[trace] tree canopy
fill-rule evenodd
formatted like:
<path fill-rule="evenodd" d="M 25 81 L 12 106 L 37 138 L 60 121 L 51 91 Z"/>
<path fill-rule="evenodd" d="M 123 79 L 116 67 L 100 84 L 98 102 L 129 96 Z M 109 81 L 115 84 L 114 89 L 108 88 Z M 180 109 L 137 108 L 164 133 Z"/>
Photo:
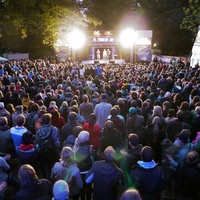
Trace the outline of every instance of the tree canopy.
<path fill-rule="evenodd" d="M 153 43 L 155 42 L 164 54 L 178 55 L 179 54 L 185 54 L 191 49 L 192 43 L 192 39 L 200 21 L 199 0 L 185 0 L 181 1 L 173 0 L 91 0 L 45 0 L 41 1 L 37 0 L 6 0 L 0 2 L 0 54 L 6 50 L 28 52 L 37 56 L 52 54 L 48 49 L 53 50 L 53 46 L 61 35 L 75 28 L 79 28 L 92 30 L 96 29 L 107 30 L 119 30 L 125 27 L 131 27 L 137 30 L 149 29 L 153 30 Z"/>

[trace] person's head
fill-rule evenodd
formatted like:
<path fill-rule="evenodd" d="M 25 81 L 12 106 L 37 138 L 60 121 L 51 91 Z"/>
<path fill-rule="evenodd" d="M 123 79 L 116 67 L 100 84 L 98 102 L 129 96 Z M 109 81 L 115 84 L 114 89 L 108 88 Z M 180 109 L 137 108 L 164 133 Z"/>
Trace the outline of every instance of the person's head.
<path fill-rule="evenodd" d="M 85 93 L 82 97 L 83 102 L 86 103 L 87 103 L 89 99 L 87 95 Z"/>
<path fill-rule="evenodd" d="M 64 167 L 66 167 L 72 164 L 74 160 L 74 153 L 70 147 L 64 147 L 62 150 L 61 154 L 60 161 Z"/>
<path fill-rule="evenodd" d="M 31 111 L 34 112 L 39 110 L 39 105 L 37 103 L 33 103 L 30 107 L 30 113 Z"/>
<path fill-rule="evenodd" d="M 108 146 L 104 151 L 103 156 L 106 162 L 113 162 L 115 160 L 116 154 L 116 153 L 112 146 Z"/>
<path fill-rule="evenodd" d="M 6 117 L 0 117 L 0 127 L 3 127 L 8 125 L 8 121 Z"/>
<path fill-rule="evenodd" d="M 77 114 L 74 112 L 70 112 L 69 115 L 69 119 L 71 122 L 75 122 L 77 118 Z"/>
<path fill-rule="evenodd" d="M 80 132 L 84 130 L 82 126 L 76 126 L 74 127 L 72 132 L 75 138 L 77 138 Z"/>
<path fill-rule="evenodd" d="M 26 120 L 24 115 L 20 115 L 22 114 L 18 115 L 15 119 L 15 122 L 17 126 L 23 126 L 25 124 L 25 120 Z"/>
<path fill-rule="evenodd" d="M 119 114 L 117 109 L 113 107 L 110 111 L 111 116 L 113 117 L 117 117 L 118 113 Z"/>
<path fill-rule="evenodd" d="M 141 198 L 139 192 L 135 189 L 127 189 L 122 195 L 121 200 L 141 200 Z"/>
<path fill-rule="evenodd" d="M 169 109 L 168 111 L 168 115 L 166 115 L 170 118 L 175 117 L 175 110 L 173 109 Z"/>
<path fill-rule="evenodd" d="M 24 145 L 28 145 L 32 143 L 33 141 L 33 136 L 32 132 L 28 131 L 26 132 L 22 135 L 22 141 Z"/>
<path fill-rule="evenodd" d="M 60 116 L 60 114 L 58 110 L 53 110 L 51 111 L 52 119 L 58 119 Z"/>
<path fill-rule="evenodd" d="M 196 116 L 200 116 L 200 106 L 196 106 L 195 110 Z"/>
<path fill-rule="evenodd" d="M 15 110 L 20 113 L 24 112 L 23 111 L 23 106 L 22 105 L 18 105 L 18 107 L 17 105 Z"/>
<path fill-rule="evenodd" d="M 101 94 L 101 100 L 102 102 L 106 102 L 107 101 L 107 97 L 106 94 Z"/>
<path fill-rule="evenodd" d="M 130 135 L 129 133 L 128 140 L 128 144 L 131 146 L 137 146 L 139 143 L 139 137 L 135 134 L 131 133 Z"/>
<path fill-rule="evenodd" d="M 78 106 L 74 105 L 72 106 L 70 111 L 73 112 L 75 112 L 77 115 L 79 112 Z"/>
<path fill-rule="evenodd" d="M 68 103 L 65 101 L 63 101 L 61 105 L 63 107 L 68 107 Z"/>
<path fill-rule="evenodd" d="M 182 121 L 184 117 L 184 111 L 180 110 L 179 110 L 176 115 L 177 118 Z"/>
<path fill-rule="evenodd" d="M 142 161 L 147 162 L 151 162 L 153 159 L 153 155 L 154 157 L 153 153 L 154 155 L 152 148 L 148 146 L 144 146 L 141 151 L 141 157 Z"/>
<path fill-rule="evenodd" d="M 159 106 L 154 106 L 153 111 L 153 116 L 162 116 L 162 108 Z"/>
<path fill-rule="evenodd" d="M 84 130 L 85 131 L 81 131 L 78 135 L 78 141 L 79 143 L 83 143 L 89 141 L 89 132 Z"/>
<path fill-rule="evenodd" d="M 46 113 L 48 112 L 45 110 L 40 110 L 38 113 L 38 119 L 39 119 Z"/>
<path fill-rule="evenodd" d="M 117 101 L 117 105 L 125 105 L 125 103 L 123 99 L 122 98 L 118 98 Z"/>
<path fill-rule="evenodd" d="M 192 164 L 196 164 L 198 161 L 198 159 L 199 155 L 197 151 L 190 151 L 187 156 L 187 163 L 188 163 L 192 165 Z"/>
<path fill-rule="evenodd" d="M 44 113 L 46 114 L 43 114 L 42 118 L 42 122 L 45 126 L 45 124 L 50 124 L 52 117 L 53 116 L 49 113 Z"/>
<path fill-rule="evenodd" d="M 188 143 L 189 138 L 188 133 L 184 131 L 184 132 L 181 131 L 178 135 L 176 140 L 176 144 L 180 145 L 178 146 L 183 146 Z"/>
<path fill-rule="evenodd" d="M 0 102 L 0 110 L 3 109 L 4 109 L 4 103 L 2 102 Z"/>
<path fill-rule="evenodd" d="M 185 102 L 182 102 L 180 106 L 180 110 L 189 110 L 189 103 L 187 101 L 183 101 Z"/>
<path fill-rule="evenodd" d="M 114 124 L 111 120 L 107 120 L 104 125 L 104 126 L 107 131 L 115 129 L 114 128 Z"/>
<path fill-rule="evenodd" d="M 15 112 L 15 109 L 13 104 L 11 103 L 10 103 L 6 105 L 6 110 L 10 112 L 11 114 Z M 1 103 L 0 105 L 0 110 L 1 108 Z"/>
<path fill-rule="evenodd" d="M 133 116 L 137 114 L 137 112 L 136 108 L 132 107 L 129 109 L 129 113 L 132 117 Z"/>
<path fill-rule="evenodd" d="M 97 119 L 96 114 L 95 113 L 91 113 L 89 117 L 89 123 L 91 124 L 95 124 Z"/>
<path fill-rule="evenodd" d="M 23 186 L 30 185 L 37 180 L 38 180 L 38 178 L 34 169 L 31 165 L 27 164 L 25 164 L 21 166 L 18 172 L 18 176 L 19 180 L 22 185 Z"/>
<path fill-rule="evenodd" d="M 53 195 L 55 200 L 67 200 L 69 196 L 70 190 L 69 192 L 69 187 L 66 181 L 62 180 L 59 180 L 55 182 L 53 186 Z"/>

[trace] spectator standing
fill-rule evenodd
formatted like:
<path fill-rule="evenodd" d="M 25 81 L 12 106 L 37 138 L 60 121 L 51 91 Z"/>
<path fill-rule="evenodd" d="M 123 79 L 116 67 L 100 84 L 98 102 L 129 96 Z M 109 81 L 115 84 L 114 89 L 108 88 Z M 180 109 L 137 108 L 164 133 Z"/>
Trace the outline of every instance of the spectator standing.
<path fill-rule="evenodd" d="M 90 115 L 93 111 L 93 104 L 91 103 L 89 103 L 89 99 L 87 95 L 85 93 L 82 97 L 82 99 L 83 103 L 79 105 L 81 106 L 79 108 L 80 112 L 80 116 L 81 115 L 86 119 L 84 120 L 89 121 L 89 117 Z"/>
<path fill-rule="evenodd" d="M 146 146 L 142 148 L 141 155 L 142 160 L 138 161 L 136 166 L 134 166 L 130 173 L 130 175 L 132 182 L 138 190 L 143 200 L 148 200 L 152 199 L 156 200 L 160 200 L 161 191 L 162 191 L 164 183 L 164 175 L 163 175 L 161 166 L 157 165 L 153 159 L 153 151 L 150 147 Z"/>
<path fill-rule="evenodd" d="M 77 200 L 79 199 L 79 194 L 81 187 L 82 189 L 83 184 L 80 173 L 80 171 L 77 167 L 74 162 L 74 153 L 70 147 L 64 147 L 61 153 L 61 156 L 60 161 L 55 163 L 52 169 L 51 175 L 51 179 L 55 181 L 62 180 L 66 181 L 68 183 L 70 191 L 70 196 L 69 194 L 70 199 Z"/>
<path fill-rule="evenodd" d="M 27 199 L 31 200 L 42 199 L 46 199 L 50 200 L 52 195 L 52 185 L 50 181 L 46 179 L 39 179 L 34 169 L 31 165 L 25 164 L 26 165 L 22 165 L 18 172 L 18 176 L 22 187 L 17 193 L 14 198 L 14 200 L 27 200 Z"/>
<path fill-rule="evenodd" d="M 95 200 L 100 200 L 104 199 L 109 200 L 116 200 L 118 196 L 118 186 L 119 186 L 121 182 L 121 186 L 125 185 L 124 184 L 124 180 L 123 171 L 119 168 L 117 166 L 114 162 L 115 162 L 116 154 L 115 150 L 110 146 L 105 149 L 105 150 L 103 154 L 104 160 L 98 161 L 96 161 L 92 167 L 88 172 L 86 176 L 86 183 L 90 183 L 93 182 L 94 186 L 93 192 L 93 196 Z"/>
<path fill-rule="evenodd" d="M 102 129 L 104 126 L 104 124 L 106 120 L 110 113 L 110 111 L 112 107 L 113 106 L 109 103 L 106 103 L 107 99 L 107 96 L 104 94 L 102 94 L 101 97 L 101 103 L 97 104 L 94 109 L 94 113 L 96 114 L 97 118 L 97 122 L 100 126 Z"/>

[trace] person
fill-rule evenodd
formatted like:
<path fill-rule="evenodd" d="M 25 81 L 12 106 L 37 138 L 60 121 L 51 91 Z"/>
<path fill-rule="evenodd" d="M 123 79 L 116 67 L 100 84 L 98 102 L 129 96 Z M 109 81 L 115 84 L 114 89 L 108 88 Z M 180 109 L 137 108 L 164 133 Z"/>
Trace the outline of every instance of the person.
<path fill-rule="evenodd" d="M 118 112 L 117 108 L 113 107 L 110 111 L 111 116 L 110 120 L 113 122 L 114 126 L 119 132 L 121 136 L 123 139 L 123 140 L 126 139 L 126 133 L 124 121 L 118 117 L 119 112 Z"/>
<path fill-rule="evenodd" d="M 9 112 L 5 109 L 4 104 L 3 102 L 0 102 L 0 117 L 6 117 L 8 121 L 8 123 L 9 125 L 11 120 L 11 116 L 10 112 Z"/>
<path fill-rule="evenodd" d="M 115 127 L 114 129 L 114 124 L 111 120 L 107 120 L 105 123 L 104 130 L 100 141 L 99 156 L 101 156 L 101 155 L 108 146 L 112 146 L 115 150 L 118 153 L 122 147 L 123 143 L 123 141 L 121 135 L 117 129 Z"/>
<path fill-rule="evenodd" d="M 151 200 L 149 199 L 156 200 L 160 200 L 161 192 L 163 188 L 164 184 L 164 174 L 163 174 L 161 166 L 157 165 L 153 159 L 153 152 L 152 148 L 148 146 L 144 146 L 141 152 L 141 156 L 142 160 L 139 160 L 135 166 L 132 169 L 130 173 L 130 178 L 133 184 L 134 184 L 136 188 L 139 192 L 143 200 Z M 134 185 L 131 185 L 128 187 L 132 186 Z"/>
<path fill-rule="evenodd" d="M 105 48 L 103 51 L 103 60 L 106 60 L 107 58 L 107 52 Z"/>
<path fill-rule="evenodd" d="M 128 134 L 133 133 L 137 134 L 139 136 L 140 142 L 141 144 L 143 141 L 143 134 L 144 130 L 143 132 L 144 125 L 143 127 L 144 123 L 144 117 L 140 115 L 137 115 L 137 111 L 136 108 L 132 107 L 129 110 L 129 114 L 127 118 L 126 125 L 126 130 Z"/>
<path fill-rule="evenodd" d="M 191 122 L 190 127 L 191 133 L 191 137 L 190 138 L 192 142 L 196 137 L 198 131 L 199 133 L 200 131 L 200 122 L 199 124 L 200 120 L 200 106 L 197 106 L 195 109 L 196 116 Z"/>
<path fill-rule="evenodd" d="M 176 195 L 177 199 L 189 199 L 193 200 L 198 199 L 200 194 L 199 190 L 200 184 L 200 172 L 198 168 L 198 154 L 196 151 L 192 151 L 187 154 L 187 159 L 182 163 L 180 163 L 178 164 L 175 176 L 175 181 Z"/>
<path fill-rule="evenodd" d="M 14 200 L 28 200 L 26 199 L 32 200 L 41 199 L 50 200 L 52 195 L 52 185 L 50 181 L 46 179 L 39 179 L 34 169 L 31 165 L 27 164 L 25 164 L 21 166 L 18 172 L 18 177 L 22 187 L 16 194 L 14 198 Z"/>
<path fill-rule="evenodd" d="M 178 134 L 184 129 L 188 129 L 190 128 L 188 124 L 189 123 L 184 122 L 183 119 L 184 114 L 183 111 L 179 110 L 176 115 L 177 119 L 169 122 L 168 123 L 165 130 L 166 132 L 167 139 L 168 137 L 173 143 L 176 139 Z"/>
<path fill-rule="evenodd" d="M 71 191 L 70 190 L 68 184 L 65 182 L 67 181 L 59 180 L 55 182 L 53 186 L 53 194 L 54 198 L 53 196 L 52 200 L 68 200 L 69 195 Z"/>
<path fill-rule="evenodd" d="M 26 118 L 25 120 L 25 116 L 20 114 L 21 115 L 18 115 L 15 119 L 16 126 L 12 127 L 10 131 L 11 133 L 12 138 L 15 145 L 16 150 L 18 148 L 21 143 L 22 145 L 22 135 L 26 132 L 28 131 L 24 126 Z"/>
<path fill-rule="evenodd" d="M 106 120 L 110 113 L 110 111 L 112 107 L 113 106 L 105 101 L 107 101 L 107 97 L 106 94 L 102 94 L 101 97 L 101 103 L 97 104 L 94 109 L 94 113 L 96 114 L 97 118 L 97 124 L 99 124 L 102 129 L 104 126 L 104 124 Z"/>
<path fill-rule="evenodd" d="M 89 183 L 93 182 L 94 187 L 93 190 L 93 199 L 96 200 L 100 200 L 104 199 L 109 200 L 116 200 L 118 196 L 118 187 L 120 183 L 122 187 L 123 185 L 124 187 L 124 175 L 123 171 L 119 168 L 117 166 L 115 163 L 116 152 L 115 151 L 110 145 L 109 147 L 107 147 L 103 153 L 104 160 L 96 161 L 92 167 L 88 172 L 85 178 L 86 182 L 86 183 L 90 184 Z"/>
<path fill-rule="evenodd" d="M 141 200 L 141 198 L 139 192 L 135 189 L 127 189 L 122 195 L 121 200 Z"/>
<path fill-rule="evenodd" d="M 144 138 L 145 143 L 143 143 L 147 146 L 150 146 L 154 151 L 155 152 L 154 159 L 155 161 L 160 163 L 162 159 L 161 143 L 165 137 L 165 132 L 163 128 L 160 124 L 160 118 L 157 116 L 156 115 L 153 119 L 152 123 L 146 126 L 145 129 L 146 130 L 144 136 L 145 140 Z"/>
<path fill-rule="evenodd" d="M 0 152 L 13 155 L 15 154 L 15 146 L 12 139 L 10 131 L 10 127 L 8 125 L 8 121 L 6 117 L 0 117 Z"/>
<path fill-rule="evenodd" d="M 87 95 L 85 93 L 82 97 L 82 99 L 83 103 L 79 105 L 80 115 L 81 115 L 86 119 L 84 120 L 89 121 L 89 117 L 90 115 L 93 111 L 93 104 L 89 102 L 89 99 Z"/>
<path fill-rule="evenodd" d="M 47 113 L 45 113 L 42 117 L 42 121 L 43 125 L 36 133 L 34 144 L 39 146 L 40 150 L 39 158 L 40 158 L 43 175 L 46 178 L 50 179 L 51 169 L 54 163 L 58 160 L 58 155 L 60 146 L 60 137 L 59 132 L 57 128 L 51 125 L 51 114 Z"/>
<path fill-rule="evenodd" d="M 89 137 L 90 144 L 93 145 L 93 150 L 92 154 L 95 160 L 99 159 L 98 158 L 98 152 L 100 145 L 100 139 L 102 135 L 100 126 L 96 123 L 96 115 L 93 113 L 91 113 L 89 117 L 89 121 L 87 122 L 85 122 L 84 127 L 83 125 L 84 130 L 88 131 L 90 136 Z"/>
<path fill-rule="evenodd" d="M 92 167 L 93 161 L 91 157 L 92 155 L 92 146 L 90 145 L 89 138 L 89 133 L 86 131 L 81 131 L 75 141 L 75 146 L 74 144 L 73 150 L 75 154 L 75 158 L 78 169 L 79 168 L 81 175 L 82 180 L 83 182 L 83 186 L 80 192 L 80 196 L 81 200 L 86 200 L 84 199 L 91 200 L 92 190 L 92 185 L 90 184 L 86 184 L 85 179 L 85 177 L 89 169 Z"/>
<path fill-rule="evenodd" d="M 55 181 L 62 180 L 66 181 L 68 183 L 70 191 L 70 196 L 69 194 L 70 199 L 77 200 L 79 199 L 79 194 L 81 187 L 82 189 L 83 184 L 80 173 L 80 171 L 77 167 L 74 162 L 74 153 L 70 147 L 64 147 L 61 153 L 61 156 L 60 161 L 55 163 L 52 169 L 51 174 L 51 179 Z"/>
<path fill-rule="evenodd" d="M 128 142 L 127 149 L 122 149 L 120 152 L 123 156 L 121 163 L 121 167 L 125 173 L 126 179 L 127 182 L 128 180 L 129 174 L 132 167 L 132 166 L 136 165 L 138 160 L 140 160 L 141 151 L 143 147 L 142 144 L 139 143 L 139 138 L 136 134 L 131 133 L 128 137 Z"/>
<path fill-rule="evenodd" d="M 68 137 L 68 136 L 73 134 L 73 129 L 77 126 L 81 126 L 82 128 L 82 125 L 78 123 L 77 122 L 77 114 L 74 112 L 70 112 L 68 118 L 69 120 L 67 124 L 66 124 L 62 127 L 61 136 L 61 142 L 63 143 Z"/>
<path fill-rule="evenodd" d="M 99 49 L 98 48 L 96 54 L 97 52 L 97 60 L 100 60 L 101 58 L 101 54 L 100 56 L 101 53 Z"/>
<path fill-rule="evenodd" d="M 107 55 L 107 59 L 109 60 L 110 59 L 110 55 L 111 53 L 110 49 L 107 49 L 107 53 L 106 51 Z"/>
<path fill-rule="evenodd" d="M 32 132 L 28 131 L 22 135 L 22 139 L 23 143 L 20 145 L 16 151 L 16 153 L 17 157 L 20 162 L 21 165 L 26 164 L 30 164 L 38 173 L 39 169 L 39 161 L 38 157 L 39 149 L 34 146 L 33 141 L 33 136 Z"/>

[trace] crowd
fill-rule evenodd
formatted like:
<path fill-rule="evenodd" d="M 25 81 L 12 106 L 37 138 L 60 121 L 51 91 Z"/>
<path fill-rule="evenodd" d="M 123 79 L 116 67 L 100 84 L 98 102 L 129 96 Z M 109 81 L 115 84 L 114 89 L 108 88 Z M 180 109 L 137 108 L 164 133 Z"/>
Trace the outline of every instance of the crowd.
<path fill-rule="evenodd" d="M 0 199 L 29 200 L 46 200 L 50 199 L 59 200 L 118 200 L 160 200 L 162 195 L 169 194 L 169 190 L 175 199 L 193 200 L 198 199 L 200 183 L 200 71 L 198 64 L 192 69 L 189 62 L 185 63 L 180 59 L 167 64 L 157 60 L 155 62 L 119 65 L 115 64 L 95 65 L 64 62 L 53 64 L 44 59 L 32 60 L 9 61 L 0 64 Z M 17 176 L 12 173 L 17 168 Z"/>

